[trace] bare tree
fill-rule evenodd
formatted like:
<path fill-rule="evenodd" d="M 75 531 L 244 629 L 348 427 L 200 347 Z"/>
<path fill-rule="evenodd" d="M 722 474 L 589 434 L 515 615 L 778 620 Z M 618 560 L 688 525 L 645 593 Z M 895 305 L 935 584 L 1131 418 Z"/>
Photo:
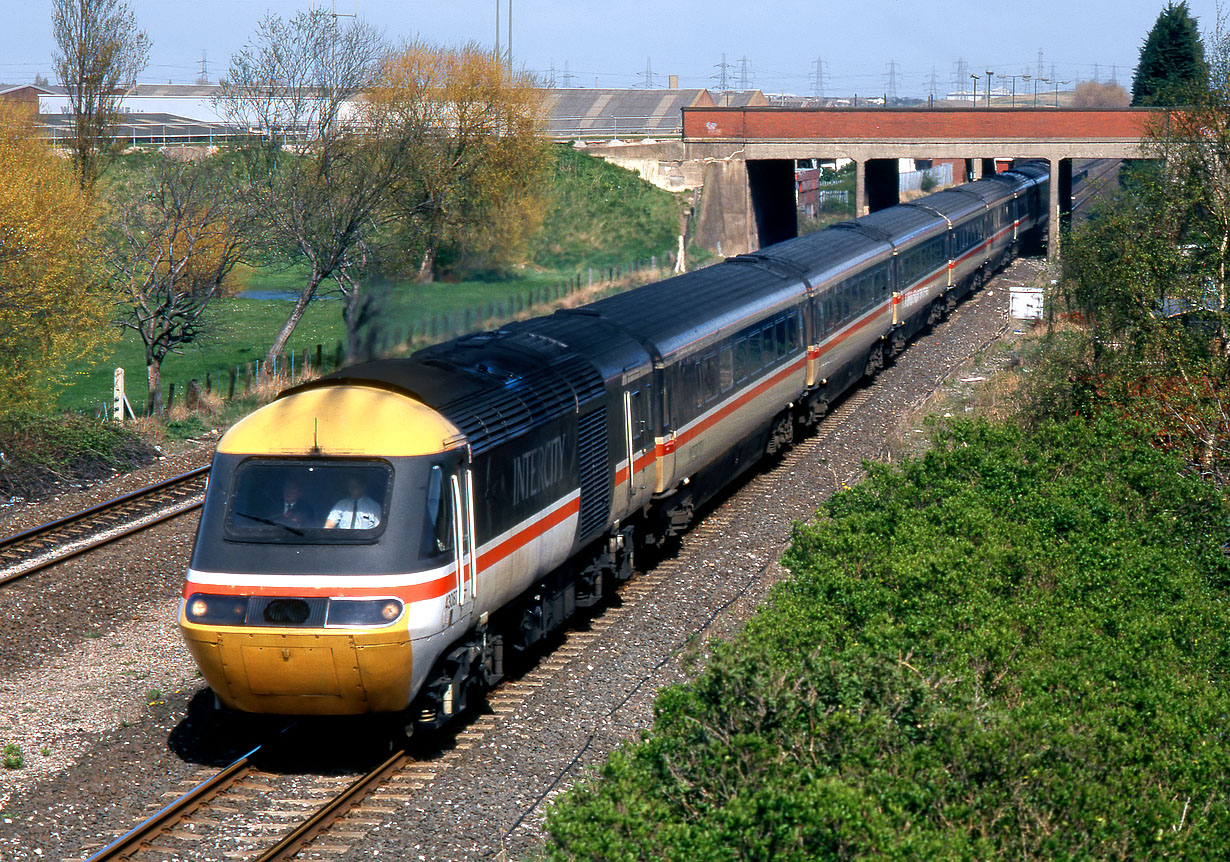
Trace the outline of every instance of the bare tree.
<path fill-rule="evenodd" d="M 1075 108 L 1096 108 L 1100 107 L 1117 108 L 1123 108 L 1128 106 L 1130 102 L 1130 97 L 1126 90 L 1117 83 L 1111 82 L 1086 81 L 1079 84 L 1074 91 L 1071 105 Z"/>
<path fill-rule="evenodd" d="M 106 166 L 114 149 L 118 111 L 123 89 L 132 87 L 147 63 L 150 43 L 145 33 L 138 30 L 134 16 L 127 4 L 118 0 L 53 0 L 53 31 L 57 46 L 55 61 L 59 81 L 66 89 L 73 116 L 70 143 L 81 189 L 88 191 Z"/>
<path fill-rule="evenodd" d="M 345 26 L 324 10 L 312 9 L 287 21 L 273 14 L 265 18 L 251 42 L 233 56 L 216 105 L 230 121 L 253 131 L 239 151 L 250 195 L 259 205 L 262 234 L 271 248 L 306 261 L 309 273 L 290 314 L 268 351 L 261 373 L 268 376 L 321 283 L 346 265 L 354 273 L 355 251 L 377 227 L 380 208 L 401 165 L 403 151 L 393 142 L 385 141 L 362 120 L 358 102 L 382 54 L 384 41 L 377 30 L 361 21 Z"/>
<path fill-rule="evenodd" d="M 249 220 L 232 174 L 216 165 L 160 157 L 144 171 L 108 189 L 105 205 L 108 214 L 100 234 L 99 249 L 119 293 L 125 297 L 124 314 L 115 322 L 137 333 L 144 346 L 148 383 L 147 411 L 152 415 L 162 412 L 161 364 L 167 355 L 197 341 L 207 330 L 206 309 L 242 253 Z"/>

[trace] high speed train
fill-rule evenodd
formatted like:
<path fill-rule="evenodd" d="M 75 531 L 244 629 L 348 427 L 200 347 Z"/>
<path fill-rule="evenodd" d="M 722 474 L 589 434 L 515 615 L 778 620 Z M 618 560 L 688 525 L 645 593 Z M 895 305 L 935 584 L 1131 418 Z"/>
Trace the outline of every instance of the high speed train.
<path fill-rule="evenodd" d="M 664 545 L 687 528 L 697 508 L 733 479 L 819 421 L 834 398 L 899 354 L 913 335 L 942 317 L 1013 255 L 1046 234 L 1048 179 L 1045 164 L 1025 163 L 1012 170 L 599 301 L 432 346 L 407 357 L 362 363 L 290 389 L 231 428 L 219 441 L 181 603 L 179 624 L 189 649 L 221 704 L 242 712 L 288 714 L 396 713 L 421 729 L 441 725 L 502 676 L 505 649 L 524 650 L 631 574 L 639 551 Z"/>

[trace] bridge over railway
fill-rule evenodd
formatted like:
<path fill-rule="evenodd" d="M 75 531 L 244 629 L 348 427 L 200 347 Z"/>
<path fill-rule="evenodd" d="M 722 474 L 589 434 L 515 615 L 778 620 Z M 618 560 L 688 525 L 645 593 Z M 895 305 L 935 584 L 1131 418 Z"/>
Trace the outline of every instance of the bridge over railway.
<path fill-rule="evenodd" d="M 1058 250 L 1059 223 L 1072 209 L 1074 160 L 1140 158 L 1147 130 L 1160 114 L 1152 109 L 959 108 L 787 108 L 768 106 L 726 107 L 695 105 L 683 107 L 680 139 L 589 145 L 591 153 L 636 170 L 669 190 L 703 187 L 695 232 L 698 243 L 730 255 L 751 250 L 797 234 L 793 168 L 795 159 L 851 158 L 856 164 L 856 213 L 863 214 L 898 203 L 897 158 L 959 160 L 972 167 L 973 176 L 993 170 L 995 158 L 1046 159 L 1057 181 L 1051 184 L 1051 250 Z"/>
<path fill-rule="evenodd" d="M 994 158 L 1046 159 L 1057 182 L 1051 182 L 1051 248 L 1057 249 L 1060 218 L 1071 210 L 1073 159 L 1119 159 L 1139 157 L 1149 125 L 1159 112 L 1148 109 L 926 108 L 787 109 L 770 107 L 684 107 L 682 136 L 687 159 L 705 163 L 706 197 L 716 190 L 727 207 L 741 185 L 747 189 L 749 242 L 764 245 L 796 234 L 794 207 L 784 205 L 786 196 L 793 200 L 793 159 L 848 158 L 856 163 L 856 213 L 861 214 L 897 204 L 897 158 L 971 159 L 984 170 L 993 170 Z"/>

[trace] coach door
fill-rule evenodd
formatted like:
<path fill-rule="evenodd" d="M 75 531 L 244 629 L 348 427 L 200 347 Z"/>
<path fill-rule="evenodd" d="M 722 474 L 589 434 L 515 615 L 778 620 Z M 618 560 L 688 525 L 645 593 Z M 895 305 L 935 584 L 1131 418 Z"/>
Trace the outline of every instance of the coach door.
<path fill-rule="evenodd" d="M 672 400 L 669 388 L 664 385 L 665 371 L 660 367 L 656 367 L 654 375 L 658 384 L 658 404 L 660 412 L 654 425 L 656 429 L 653 441 L 655 456 L 655 478 L 654 489 L 655 493 L 662 493 L 674 484 L 676 440 L 675 427 L 673 421 Z M 680 387 L 676 386 L 674 390 L 678 395 Z"/>
<path fill-rule="evenodd" d="M 640 505 L 649 498 L 653 440 L 651 438 L 649 416 L 649 376 L 644 376 L 637 380 L 626 382 L 624 393 L 624 429 L 625 455 L 628 465 L 627 499 L 630 506 Z"/>
<path fill-rule="evenodd" d="M 477 556 L 475 544 L 473 475 L 468 465 L 460 464 L 450 477 L 453 511 L 454 554 L 457 572 L 454 597 L 448 604 L 458 608 L 461 616 L 468 614 L 477 592 Z"/>

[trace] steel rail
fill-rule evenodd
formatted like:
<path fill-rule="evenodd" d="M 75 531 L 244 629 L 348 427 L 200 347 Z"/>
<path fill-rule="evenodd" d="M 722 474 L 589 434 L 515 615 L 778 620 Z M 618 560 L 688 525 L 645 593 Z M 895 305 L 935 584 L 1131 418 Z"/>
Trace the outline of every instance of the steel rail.
<path fill-rule="evenodd" d="M 84 510 L 0 539 L 0 556 L 42 539 L 46 539 L 74 527 L 87 525 L 91 522 L 139 501 L 187 484 L 208 474 L 210 467 L 204 466 L 90 507 Z M 85 538 L 3 566 L 0 570 L 0 584 L 26 575 L 52 564 L 93 549 L 201 506 L 203 498 L 200 494 L 200 498 L 161 512 L 152 512 L 135 518 L 128 524 L 110 526 L 98 535 Z"/>
<path fill-rule="evenodd" d="M 257 746 L 218 773 L 202 782 L 182 796 L 162 808 L 129 832 L 114 841 L 88 858 L 85 862 L 109 862 L 126 858 L 141 848 L 171 825 L 182 820 L 199 806 L 248 775 L 254 768 L 250 760 L 262 747 Z"/>
<path fill-rule="evenodd" d="M 403 750 L 394 754 L 370 772 L 355 781 L 333 799 L 276 844 L 255 858 L 252 862 L 274 862 L 291 859 L 307 844 L 365 798 L 375 787 L 409 763 L 415 762 L 413 758 Z"/>

